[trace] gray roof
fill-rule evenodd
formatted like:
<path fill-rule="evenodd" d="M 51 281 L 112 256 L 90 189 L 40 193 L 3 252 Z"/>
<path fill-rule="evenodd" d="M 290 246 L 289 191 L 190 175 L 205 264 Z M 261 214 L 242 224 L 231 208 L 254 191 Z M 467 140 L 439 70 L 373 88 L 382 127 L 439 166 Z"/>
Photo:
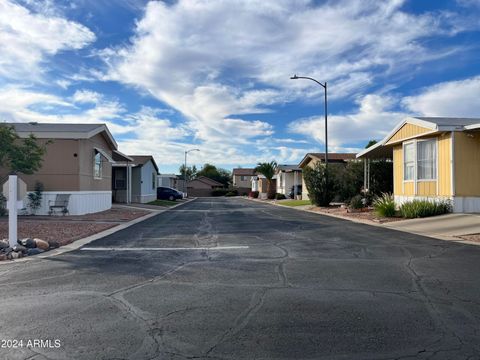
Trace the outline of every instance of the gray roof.
<path fill-rule="evenodd" d="M 26 137 L 32 134 L 40 139 L 88 139 L 100 133 L 104 132 L 105 138 L 110 142 L 114 149 L 117 149 L 117 145 L 107 126 L 102 123 L 91 124 L 61 123 L 44 123 L 31 122 L 27 123 L 0 123 L 0 125 L 13 126 L 15 130 L 20 137 Z"/>
<path fill-rule="evenodd" d="M 480 118 L 467 118 L 445 117 L 413 117 L 413 118 L 433 123 L 439 126 L 466 126 L 474 124 L 480 123 Z"/>
<path fill-rule="evenodd" d="M 297 166 L 299 165 L 277 165 L 277 170 L 282 171 L 287 171 L 285 172 L 292 171 L 302 171 L 302 169 Z"/>
<path fill-rule="evenodd" d="M 4 125 L 13 126 L 17 132 L 32 132 L 36 133 L 47 132 L 65 132 L 84 133 L 88 133 L 104 125 L 105 124 L 65 124 L 43 123 L 6 123 Z"/>

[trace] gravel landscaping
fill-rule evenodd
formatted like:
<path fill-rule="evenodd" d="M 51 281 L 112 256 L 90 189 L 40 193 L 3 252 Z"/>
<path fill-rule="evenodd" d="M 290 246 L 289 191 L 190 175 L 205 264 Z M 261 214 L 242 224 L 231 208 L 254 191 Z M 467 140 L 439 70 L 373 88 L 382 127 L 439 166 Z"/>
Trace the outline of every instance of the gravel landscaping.
<path fill-rule="evenodd" d="M 11 260 L 25 256 L 34 255 L 57 247 L 66 245 L 76 240 L 90 236 L 121 224 L 149 214 L 151 211 L 144 209 L 131 208 L 124 206 L 115 206 L 109 210 L 97 213 L 78 216 L 19 216 L 18 221 L 18 232 L 19 244 L 13 248 L 8 246 L 8 217 L 0 217 L 0 239 L 5 239 L 3 242 L 0 240 L 0 260 Z"/>
<path fill-rule="evenodd" d="M 460 238 L 464 240 L 475 242 L 476 242 L 480 243 L 480 234 L 469 234 L 471 235 L 467 235 L 457 236 Z"/>

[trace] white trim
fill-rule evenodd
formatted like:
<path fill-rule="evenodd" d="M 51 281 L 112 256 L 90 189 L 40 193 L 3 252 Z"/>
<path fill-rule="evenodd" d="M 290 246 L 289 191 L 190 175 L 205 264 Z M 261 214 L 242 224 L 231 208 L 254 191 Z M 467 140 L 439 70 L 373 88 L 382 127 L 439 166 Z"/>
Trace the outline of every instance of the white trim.
<path fill-rule="evenodd" d="M 115 162 L 111 156 L 104 150 L 98 147 L 94 147 L 94 151 L 95 150 L 103 156 L 111 163 L 115 163 Z"/>

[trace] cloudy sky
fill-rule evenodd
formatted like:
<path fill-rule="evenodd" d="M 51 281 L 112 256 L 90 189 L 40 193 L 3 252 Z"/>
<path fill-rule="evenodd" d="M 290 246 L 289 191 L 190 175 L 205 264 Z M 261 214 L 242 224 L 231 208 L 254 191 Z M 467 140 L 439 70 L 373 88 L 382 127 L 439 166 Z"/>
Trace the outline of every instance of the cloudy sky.
<path fill-rule="evenodd" d="M 278 163 L 297 163 L 306 152 L 323 151 L 323 88 L 310 81 L 288 79 L 294 74 L 313 77 L 329 85 L 329 151 L 358 151 L 371 139 L 380 139 L 402 118 L 409 115 L 480 117 L 480 0 L 419 1 L 415 0 L 311 0 L 181 0 L 177 1 L 107 0 L 0 0 L 0 121 L 21 122 L 106 123 L 119 143 L 119 150 L 129 154 L 154 154 L 162 173 L 176 171 L 182 162 L 184 149 L 200 148 L 188 158 L 198 165 L 209 162 L 225 168 L 250 166 L 262 161 L 275 159 Z"/>

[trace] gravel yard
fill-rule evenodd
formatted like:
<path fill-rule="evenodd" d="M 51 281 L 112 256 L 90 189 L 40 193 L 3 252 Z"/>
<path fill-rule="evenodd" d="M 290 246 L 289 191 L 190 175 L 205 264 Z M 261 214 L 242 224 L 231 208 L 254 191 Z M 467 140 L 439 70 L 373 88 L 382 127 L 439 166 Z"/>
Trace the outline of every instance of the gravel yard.
<path fill-rule="evenodd" d="M 70 243 L 76 240 L 92 235 L 131 220 L 141 217 L 150 213 L 152 211 L 131 208 L 114 206 L 112 209 L 102 212 L 78 216 L 20 216 L 18 220 L 18 234 L 19 238 L 39 238 L 47 241 L 52 240 L 57 241 L 62 246 Z M 0 218 L 0 239 L 8 238 L 8 217 Z"/>

